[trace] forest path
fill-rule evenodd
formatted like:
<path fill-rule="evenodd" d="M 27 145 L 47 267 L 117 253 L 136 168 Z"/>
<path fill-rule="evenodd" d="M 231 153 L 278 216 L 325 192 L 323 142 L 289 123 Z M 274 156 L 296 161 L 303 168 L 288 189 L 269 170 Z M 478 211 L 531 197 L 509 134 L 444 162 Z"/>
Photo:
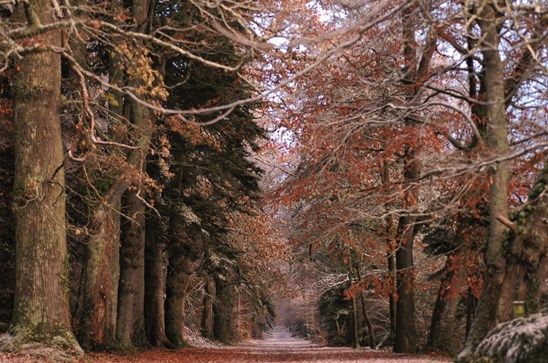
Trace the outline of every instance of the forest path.
<path fill-rule="evenodd" d="M 450 359 L 420 355 L 405 355 L 393 353 L 389 351 L 372 350 L 364 348 L 354 349 L 343 347 L 328 347 L 320 346 L 309 341 L 293 337 L 284 327 L 276 326 L 264 335 L 264 339 L 248 341 L 235 346 L 226 346 L 215 348 L 190 348 L 178 350 L 152 350 L 123 356 L 106 354 L 91 354 L 91 361 L 104 362 L 392 362 L 411 362 L 415 363 L 426 362 L 450 362 Z"/>

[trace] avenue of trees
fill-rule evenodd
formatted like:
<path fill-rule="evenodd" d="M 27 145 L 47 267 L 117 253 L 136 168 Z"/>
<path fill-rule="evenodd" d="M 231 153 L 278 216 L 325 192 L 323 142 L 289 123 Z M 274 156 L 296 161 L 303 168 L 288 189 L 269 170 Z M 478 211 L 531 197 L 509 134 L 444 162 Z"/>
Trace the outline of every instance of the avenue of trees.
<path fill-rule="evenodd" d="M 548 307 L 547 124 L 546 84 L 548 9 L 541 1 L 455 0 L 243 0 L 0 0 L 0 351 L 44 354 L 70 360 L 90 351 L 187 347 L 189 333 L 227 344 L 259 336 L 279 319 L 295 333 L 334 345 L 390 347 L 396 352 L 438 351 L 467 360 L 492 328 L 513 318 L 514 301 L 523 301 L 526 314 L 545 313 Z"/>
<path fill-rule="evenodd" d="M 233 39 L 248 33 L 255 9 L 253 2 L 218 6 L 206 2 L 145 0 L 125 1 L 60 1 L 40 0 L 3 4 L 1 55 L 3 104 L 1 140 L 2 206 L 2 279 L 1 319 L 10 326 L 0 340 L 0 350 L 25 352 L 38 344 L 78 356 L 84 350 L 125 349 L 148 346 L 185 347 L 184 325 L 192 325 L 207 337 L 228 343 L 248 336 L 259 336 L 274 317 L 266 271 L 283 250 L 265 236 L 269 225 L 257 206 L 261 171 L 248 156 L 265 137 L 265 130 L 256 123 L 254 114 L 260 103 L 237 101 L 252 97 L 254 85 L 241 75 L 257 55 L 255 49 Z M 184 307 L 190 296 L 197 306 Z"/>
<path fill-rule="evenodd" d="M 302 71 L 324 56 L 326 60 L 312 69 L 301 81 L 284 89 L 274 113 L 282 131 L 281 160 L 287 173 L 271 195 L 279 218 L 285 223 L 294 261 L 290 276 L 298 287 L 286 322 L 303 335 L 324 335 L 333 344 L 380 346 L 393 345 L 395 352 L 439 351 L 467 358 L 496 324 L 512 319 L 513 301 L 523 301 L 528 314 L 547 310 L 547 179 L 546 48 L 548 9 L 539 2 L 487 1 L 335 1 L 315 3 L 300 10 L 285 27 L 288 36 L 307 39 L 302 47 L 286 44 L 288 56 L 276 63 L 280 74 Z"/>

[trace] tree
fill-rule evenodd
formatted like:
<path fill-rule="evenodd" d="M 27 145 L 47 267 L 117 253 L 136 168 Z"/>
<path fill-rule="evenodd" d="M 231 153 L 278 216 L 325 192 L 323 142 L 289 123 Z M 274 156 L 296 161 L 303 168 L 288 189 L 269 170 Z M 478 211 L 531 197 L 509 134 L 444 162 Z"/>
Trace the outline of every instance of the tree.
<path fill-rule="evenodd" d="M 37 49 L 24 56 L 15 66 L 15 74 L 13 82 L 15 154 L 15 177 L 13 194 L 16 223 L 16 266 L 15 303 L 8 334 L 2 337 L 2 349 L 21 351 L 35 347 L 34 343 L 79 355 L 82 351 L 73 335 L 70 323 L 67 249 L 65 219 L 65 191 L 64 160 L 59 109 L 61 86 L 61 57 L 47 48 L 60 46 L 60 32 L 53 31 L 35 35 L 34 41 L 42 44 L 43 49 Z M 55 21 L 51 2 L 39 0 L 19 6 L 17 10 L 19 19 L 26 22 L 22 29 L 32 32 Z"/>

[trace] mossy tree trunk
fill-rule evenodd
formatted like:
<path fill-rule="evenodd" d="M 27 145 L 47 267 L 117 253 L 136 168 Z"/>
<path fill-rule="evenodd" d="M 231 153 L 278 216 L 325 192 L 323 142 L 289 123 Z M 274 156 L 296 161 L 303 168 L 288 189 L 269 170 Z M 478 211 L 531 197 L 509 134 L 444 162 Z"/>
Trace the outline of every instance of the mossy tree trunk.
<path fill-rule="evenodd" d="M 0 347 L 7 350 L 24 351 L 37 347 L 35 343 L 80 354 L 81 350 L 71 330 L 69 306 L 69 285 L 65 213 L 66 196 L 65 191 L 64 158 L 59 109 L 61 82 L 61 55 L 50 52 L 35 52 L 24 56 L 15 66 L 13 83 L 15 152 L 15 175 L 13 195 L 13 207 L 16 220 L 16 276 L 14 309 L 8 334 L 0 339 Z M 33 13 L 44 25 L 55 21 L 50 0 L 36 0 L 24 5 L 20 3 L 18 11 L 25 5 L 27 14 Z M 46 45 L 60 46 L 60 32 L 51 31 L 35 37 L 33 41 Z"/>
<path fill-rule="evenodd" d="M 515 231 L 507 240 L 508 249 L 506 273 L 501 288 L 501 305 L 499 316 L 502 321 L 510 320 L 512 316 L 512 301 L 517 300 L 525 301 L 527 314 L 537 313 L 541 308 L 539 301 L 541 292 L 541 286 L 548 276 L 547 258 L 548 250 L 548 229 L 546 225 L 548 218 L 548 164 L 542 171 L 529 194 L 529 205 L 517 215 Z"/>

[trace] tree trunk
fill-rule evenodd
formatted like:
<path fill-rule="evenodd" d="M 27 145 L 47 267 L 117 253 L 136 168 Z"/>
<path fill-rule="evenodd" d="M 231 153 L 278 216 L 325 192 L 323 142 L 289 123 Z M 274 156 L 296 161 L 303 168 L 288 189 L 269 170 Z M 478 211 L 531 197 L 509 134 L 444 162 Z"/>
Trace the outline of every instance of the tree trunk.
<path fill-rule="evenodd" d="M 506 263 L 503 253 L 503 242 L 505 238 L 507 228 L 498 219 L 498 215 L 508 219 L 508 192 L 509 170 L 508 160 L 491 165 L 490 176 L 491 183 L 489 201 L 489 231 L 485 256 L 486 270 L 484 277 L 484 287 L 478 305 L 475 317 L 464 350 L 461 355 L 465 356 L 473 352 L 475 348 L 487 333 L 491 329 L 500 321 L 501 293 L 501 287 L 504 279 Z M 484 68 L 485 102 L 484 108 L 486 127 L 485 142 L 487 157 L 495 157 L 505 155 L 508 150 L 508 124 L 505 106 L 504 71 L 498 48 L 499 44 L 498 24 L 499 16 L 493 6 L 485 2 L 479 15 L 479 24 L 483 35 L 482 51 Z"/>
<path fill-rule="evenodd" d="M 138 327 L 142 338 L 144 319 L 144 277 L 133 288 L 138 294 L 138 299 L 129 298 L 128 294 L 122 297 L 124 308 L 118 309 L 118 296 L 120 273 L 120 221 L 121 199 L 126 190 L 132 185 L 134 177 L 131 170 L 127 175 L 123 174 L 114 183 L 106 194 L 92 218 L 92 229 L 88 244 L 88 258 L 86 262 L 86 278 L 83 303 L 80 309 L 79 339 L 86 349 L 102 349 L 112 345 L 118 335 L 121 339 L 121 344 L 128 346 L 127 335 L 133 336 L 134 325 Z M 124 104 L 121 94 L 116 94 L 118 105 L 113 107 L 113 112 L 123 114 L 124 105 L 129 105 L 129 118 L 137 130 L 143 131 L 136 142 L 137 147 L 127 157 L 128 164 L 142 171 L 145 158 L 148 151 L 153 130 L 151 111 L 133 101 Z M 127 292 L 132 281 L 143 274 L 144 265 L 144 235 L 137 236 L 139 247 L 134 247 L 142 252 L 135 253 L 135 271 L 124 270 L 122 278 L 125 285 L 122 289 Z M 124 77 L 116 59 L 112 59 L 110 81 L 124 85 Z M 146 15 L 141 8 L 148 5 L 136 0 L 138 4 L 134 13 L 136 21 Z M 133 311 L 133 302 L 137 302 L 136 310 L 140 311 L 137 319 Z M 129 254 L 133 257 L 133 252 L 123 251 L 125 260 Z M 118 318 L 117 311 L 123 311 L 125 316 Z M 118 330 L 117 322 L 124 322 Z M 129 334 L 126 327 L 130 327 Z M 134 246 L 132 241 L 129 245 Z"/>
<path fill-rule="evenodd" d="M 356 298 L 352 296 L 352 312 L 353 332 L 353 346 L 355 349 L 359 348 L 359 329 L 357 315 L 357 309 Z"/>
<path fill-rule="evenodd" d="M 155 346 L 169 345 L 165 332 L 165 312 L 164 308 L 165 298 L 166 267 L 165 244 L 159 239 L 161 238 L 159 234 L 163 232 L 158 224 L 162 222 L 156 218 L 152 218 L 147 221 L 147 235 L 145 259 L 145 321 L 146 333 L 149 343 Z"/>
<path fill-rule="evenodd" d="M 457 312 L 458 304 L 460 300 L 462 288 L 466 286 L 468 250 L 467 246 L 461 246 L 456 252 L 448 256 L 444 267 L 445 273 L 441 281 L 439 290 L 431 320 L 430 331 L 426 349 L 434 351 L 444 352 L 450 355 L 455 355 L 461 350 L 461 336 L 458 331 Z"/>
<path fill-rule="evenodd" d="M 372 349 L 376 348 L 375 347 L 375 343 L 374 334 L 371 322 L 368 315 L 363 291 L 360 292 L 360 297 L 362 308 L 362 312 L 364 319 L 365 323 L 367 327 L 369 339 L 369 344 Z M 359 266 L 356 266 L 356 270 L 358 281 L 362 282 L 361 281 L 361 275 L 360 273 Z"/>
<path fill-rule="evenodd" d="M 133 345 L 132 340 L 134 333 L 134 318 L 135 314 L 142 302 L 138 300 L 140 295 L 137 291 L 143 289 L 144 285 L 144 277 L 138 272 L 143 272 L 144 264 L 144 247 L 145 209 L 143 203 L 139 200 L 134 192 L 129 191 L 123 199 L 125 206 L 122 211 L 128 216 L 122 225 L 122 240 L 120 252 L 120 278 L 118 298 L 118 311 L 116 331 L 117 342 L 125 349 Z M 141 313 L 145 310 L 140 309 Z"/>
<path fill-rule="evenodd" d="M 40 346 L 48 346 L 78 354 L 82 352 L 71 331 L 69 299 L 69 283 L 65 215 L 66 202 L 63 147 L 59 114 L 59 105 L 61 85 L 61 59 L 59 54 L 48 52 L 37 52 L 25 55 L 16 63 L 12 88 L 14 101 L 15 167 L 13 197 L 13 207 L 16 220 L 15 236 L 16 242 L 16 276 L 14 309 L 8 334 L 0 338 L 0 349 L 27 352 Z M 27 6 L 27 13 L 34 13 L 44 25 L 54 21 L 51 2 L 47 0 L 35 0 L 26 5 L 20 4 L 18 11 Z M 50 31 L 35 37 L 33 41 L 45 45 L 60 46 L 60 31 Z"/>
<path fill-rule="evenodd" d="M 144 322 L 144 288 L 145 220 L 145 206 L 139 196 L 143 191 L 140 184 L 135 190 L 130 190 L 125 194 L 123 211 L 128 217 L 122 227 L 122 240 L 120 254 L 120 277 L 117 330 L 116 334 L 118 342 L 123 347 L 130 347 L 134 341 L 136 345 L 144 345 L 146 342 Z M 147 108 L 138 104 L 134 101 L 130 101 L 130 122 L 143 133 L 139 139 L 138 152 L 133 154 L 129 161 L 131 165 L 137 166 L 138 170 L 143 171 L 146 158 L 151 140 L 153 129 L 152 112 Z"/>
<path fill-rule="evenodd" d="M 396 254 L 397 284 L 396 321 L 396 326 L 394 344 L 394 352 L 416 353 L 417 349 L 417 333 L 415 323 L 414 280 L 413 244 L 416 232 L 414 225 L 416 218 L 410 215 L 404 215 L 400 217 L 398 227 L 399 244 Z M 417 154 L 415 150 L 407 148 L 405 158 L 404 174 L 405 184 L 411 183 L 413 186 L 419 176 L 420 165 L 417 159 Z M 405 197 L 404 206 L 411 213 L 416 210 L 418 198 L 418 187 L 415 185 L 410 188 Z"/>
<path fill-rule="evenodd" d="M 471 288 L 468 288 L 467 294 L 466 311 L 466 320 L 465 333 L 465 337 L 467 340 L 469 334 L 474 317 L 477 306 L 477 299 L 473 292 Z"/>
<path fill-rule="evenodd" d="M 396 273 L 396 262 L 395 257 L 396 249 L 390 249 L 387 257 L 389 277 L 390 287 L 389 303 L 390 323 L 390 341 L 394 342 L 393 341 L 395 337 L 396 325 L 396 303 L 397 287 L 396 282 L 397 278 Z"/>
<path fill-rule="evenodd" d="M 184 248 L 170 250 L 168 273 L 167 280 L 165 311 L 166 335 L 169 340 L 178 347 L 182 347 L 186 346 L 182 331 L 184 323 L 185 313 L 185 302 L 192 272 L 195 267 L 195 264 L 188 255 Z"/>
<path fill-rule="evenodd" d="M 133 311 L 133 333 L 132 338 L 134 345 L 141 347 L 147 346 L 148 342 L 146 334 L 145 316 L 144 312 L 145 294 L 145 238 L 144 233 L 145 225 L 141 228 L 143 229 L 142 244 L 140 248 L 138 259 L 138 266 L 136 270 L 136 281 Z M 145 211 L 144 205 L 141 202 L 141 208 Z M 143 222 L 144 224 L 144 217 Z"/>
<path fill-rule="evenodd" d="M 132 339 L 134 344 L 138 346 L 144 346 L 147 344 L 144 309 L 145 281 L 145 217 L 144 219 L 145 207 L 143 202 L 134 196 L 135 207 L 139 209 L 139 213 L 143 213 L 142 223 L 138 240 L 140 244 L 138 245 L 139 252 L 136 262 L 135 280 L 133 305 L 133 330 Z M 141 170 L 145 170 L 145 162 L 151 140 L 153 124 L 153 114 L 149 109 L 134 102 L 131 103 L 133 122 L 140 128 L 145 127 L 145 136 L 140 140 L 143 144 L 141 150 L 147 150 L 141 156 Z M 153 15 L 152 4 L 156 1 L 148 0 L 134 0 L 133 13 L 137 26 L 143 32 L 148 33 L 148 25 Z"/>
<path fill-rule="evenodd" d="M 118 343 L 123 347 L 129 347 L 134 344 L 142 346 L 146 344 L 146 340 L 144 316 L 144 302 L 145 228 L 145 206 L 139 195 L 143 193 L 141 182 L 138 187 L 133 190 L 128 191 L 125 200 L 124 211 L 129 217 L 129 221 L 124 222 L 120 255 L 120 281 L 118 309 L 117 334 Z M 142 132 L 138 146 L 138 153 L 134 153 L 129 160 L 130 164 L 135 166 L 141 171 L 145 170 L 144 164 L 151 140 L 153 127 L 152 112 L 146 107 L 139 104 L 133 100 L 129 100 L 129 119 L 136 129 Z M 146 33 L 146 27 L 148 23 L 150 0 L 133 0 L 131 10 L 136 30 Z M 141 84 L 142 80 L 130 80 L 130 84 L 137 87 Z"/>
<path fill-rule="evenodd" d="M 404 156 L 403 185 L 411 186 L 404 193 L 403 207 L 407 211 L 399 218 L 397 230 L 398 247 L 396 251 L 397 291 L 396 314 L 396 321 L 394 347 L 395 352 L 415 353 L 417 349 L 417 333 L 415 323 L 414 278 L 413 245 L 416 232 L 415 224 L 416 218 L 413 214 L 417 210 L 419 195 L 419 189 L 417 181 L 420 176 L 420 164 L 417 146 L 407 143 L 404 147 Z M 417 44 L 415 38 L 417 10 L 417 6 L 415 5 L 403 11 L 403 35 L 404 43 L 403 52 L 405 63 L 408 69 L 406 80 L 411 86 L 406 86 L 406 99 L 411 101 L 416 91 L 417 83 L 418 64 L 423 62 L 417 62 Z M 410 117 L 405 119 L 406 126 L 413 127 L 414 120 Z M 414 128 L 410 129 L 414 140 L 418 140 L 419 136 Z"/>
<path fill-rule="evenodd" d="M 119 267 L 119 245 L 120 219 L 119 215 L 121 190 L 116 190 L 94 213 L 87 246 L 87 256 L 85 269 L 83 297 L 77 313 L 80 318 L 80 322 L 78 326 L 78 338 L 83 347 L 87 350 L 95 350 L 108 348 L 114 343 L 116 331 Z"/>
<path fill-rule="evenodd" d="M 216 279 L 215 283 L 216 287 L 216 294 L 217 298 L 214 307 L 214 337 L 218 340 L 226 344 L 231 343 L 237 340 L 236 325 L 233 317 L 236 309 L 236 300 L 235 285 L 224 282 Z"/>
<path fill-rule="evenodd" d="M 507 239 L 511 247 L 507 259 L 507 267 L 501 290 L 501 307 L 499 316 L 502 321 L 510 320 L 512 316 L 512 301 L 517 300 L 525 301 L 528 314 L 538 312 L 541 308 L 539 303 L 540 293 L 540 288 L 547 277 L 548 270 L 546 263 L 548 250 L 548 229 L 545 224 L 548 219 L 548 195 L 546 191 L 548 183 L 548 165 L 546 165 L 534 185 L 528 197 L 530 204 L 518 215 L 516 223 L 516 230 L 512 236 Z"/>
<path fill-rule="evenodd" d="M 83 292 L 76 313 L 78 339 L 86 350 L 98 350 L 107 348 L 115 344 L 116 336 L 118 290 L 120 272 L 119 265 L 121 197 L 130 183 L 122 177 L 114 183 L 103 197 L 100 204 L 93 213 L 91 220 L 90 234 L 87 241 L 87 253 L 84 270 L 84 281 Z M 112 56 L 109 72 L 110 82 L 122 85 L 124 81 L 123 71 L 117 58 Z M 123 115 L 123 95 L 115 92 L 114 96 L 117 102 L 110 107 L 112 112 L 118 115 Z"/>
<path fill-rule="evenodd" d="M 357 308 L 355 294 L 351 297 L 352 311 L 352 325 L 351 329 L 353 346 L 355 349 L 359 348 L 359 331 L 357 315 Z M 353 281 L 352 267 L 353 267 L 352 261 L 351 259 L 348 268 L 348 275 L 350 288 L 354 282 Z"/>
<path fill-rule="evenodd" d="M 214 339 L 214 313 L 213 309 L 216 293 L 215 281 L 212 277 L 207 277 L 205 288 L 204 304 L 203 308 L 202 319 L 202 335 L 209 339 Z"/>
<path fill-rule="evenodd" d="M 395 335 L 396 313 L 396 289 L 397 291 L 396 282 L 397 277 L 396 274 L 396 263 L 395 256 L 397 248 L 394 233 L 394 223 L 393 218 L 390 214 L 385 217 L 385 228 L 387 244 L 387 256 L 388 280 L 390 284 L 389 293 L 390 330 L 390 341 L 393 341 Z M 384 161 L 381 173 L 383 187 L 385 191 L 389 190 L 390 181 L 389 172 L 389 164 Z"/>

